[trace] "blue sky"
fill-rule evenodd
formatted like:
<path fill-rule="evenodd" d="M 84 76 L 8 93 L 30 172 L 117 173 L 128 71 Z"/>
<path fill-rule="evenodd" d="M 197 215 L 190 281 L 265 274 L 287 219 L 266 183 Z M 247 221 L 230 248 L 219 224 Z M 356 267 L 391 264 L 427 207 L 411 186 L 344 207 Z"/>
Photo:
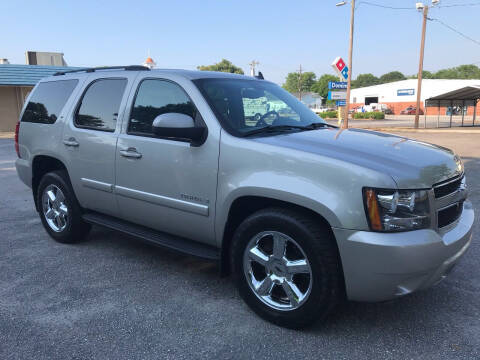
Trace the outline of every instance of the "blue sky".
<path fill-rule="evenodd" d="M 197 65 L 213 64 L 225 57 L 248 72 L 248 63 L 253 59 L 260 61 L 259 68 L 268 79 L 282 84 L 287 73 L 296 70 L 301 63 L 304 71 L 313 71 L 318 75 L 332 72 L 330 65 L 335 56 L 347 57 L 348 42 L 349 6 L 335 7 L 336 0 L 249 0 L 237 1 L 233 0 L 107 1 L 24 1 L 19 0 L 0 2 L 0 21 L 3 33 L 0 48 L 0 57 L 8 58 L 12 63 L 25 63 L 24 51 L 29 50 L 64 52 L 67 63 L 73 66 L 89 66 L 135 64 L 143 62 L 149 51 L 159 67 L 195 69 Z M 354 77 L 360 73 L 370 72 L 377 75 L 396 69 L 410 75 L 416 73 L 420 39 L 421 15 L 413 10 L 394 10 L 370 6 L 357 1 L 355 42 L 354 49 Z M 435 22 L 428 22 L 424 69 L 433 71 L 466 63 L 480 63 L 480 46 L 463 38 Z M 480 40 L 479 22 L 480 18 L 480 6 L 431 9 L 430 17 L 438 18 L 473 38 Z M 415 7 L 416 0 L 368 0 L 373 3 L 399 7 Z M 476 3 L 480 0 L 441 0 L 442 5 Z"/>

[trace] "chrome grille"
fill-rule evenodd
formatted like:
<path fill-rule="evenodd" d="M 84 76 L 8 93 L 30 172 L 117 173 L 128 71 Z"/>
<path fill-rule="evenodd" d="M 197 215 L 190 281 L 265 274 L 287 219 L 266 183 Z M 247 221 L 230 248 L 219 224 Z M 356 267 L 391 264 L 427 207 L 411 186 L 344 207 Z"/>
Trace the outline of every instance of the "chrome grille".
<path fill-rule="evenodd" d="M 436 218 L 437 228 L 440 229 L 445 227 L 457 221 L 462 215 L 464 202 L 467 197 L 467 193 L 464 175 L 461 175 L 447 180 L 433 186 L 433 193 L 435 199 L 434 202 L 436 210 L 435 214 Z"/>
<path fill-rule="evenodd" d="M 459 190 L 461 186 L 463 178 L 463 176 L 460 177 L 448 180 L 447 181 L 434 186 L 435 199 L 436 198 L 441 198 L 449 195 Z"/>
<path fill-rule="evenodd" d="M 437 214 L 437 220 L 438 228 L 441 228 L 446 226 L 452 223 L 458 219 L 459 219 L 462 213 L 463 209 L 463 201 L 453 204 L 448 207 L 438 211 Z"/>

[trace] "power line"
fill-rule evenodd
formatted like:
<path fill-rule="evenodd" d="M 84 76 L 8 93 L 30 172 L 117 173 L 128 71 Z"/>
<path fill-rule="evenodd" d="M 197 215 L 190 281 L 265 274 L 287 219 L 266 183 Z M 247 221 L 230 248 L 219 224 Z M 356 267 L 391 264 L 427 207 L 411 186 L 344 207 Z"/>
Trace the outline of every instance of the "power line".
<path fill-rule="evenodd" d="M 357 5 L 356 7 L 360 6 L 361 4 L 388 9 L 397 10 L 408 10 L 417 11 L 417 9 L 413 7 L 398 7 L 392 6 L 366 1 L 360 1 Z M 480 2 L 476 2 L 478 3 L 470 3 L 443 5 L 435 5 L 431 8 L 442 8 L 459 7 L 480 6 Z"/>
<path fill-rule="evenodd" d="M 442 25 L 454 32 L 468 40 L 478 45 L 480 45 L 480 41 L 477 40 L 472 38 L 449 25 L 443 22 L 442 20 L 434 18 L 429 18 L 429 20 L 438 22 Z"/>
<path fill-rule="evenodd" d="M 437 8 L 442 8 L 459 7 L 463 7 L 476 6 L 480 6 L 480 2 L 476 2 L 478 3 L 466 3 L 460 4 L 440 5 L 434 6 Z"/>
<path fill-rule="evenodd" d="M 397 7 L 374 3 L 367 1 L 360 1 L 357 5 L 357 7 L 363 4 L 371 6 L 389 9 L 398 10 L 412 10 L 416 11 L 417 10 L 413 7 Z"/>

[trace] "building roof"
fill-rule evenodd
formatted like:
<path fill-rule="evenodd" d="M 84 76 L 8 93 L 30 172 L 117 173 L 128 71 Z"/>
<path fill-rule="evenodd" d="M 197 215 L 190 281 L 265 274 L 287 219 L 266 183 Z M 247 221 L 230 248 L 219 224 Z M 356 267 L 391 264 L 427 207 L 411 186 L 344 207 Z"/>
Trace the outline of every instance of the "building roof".
<path fill-rule="evenodd" d="M 51 66 L 29 65 L 0 64 L 0 86 L 10 85 L 11 86 L 34 86 L 41 79 L 52 75 L 57 72 L 62 71 L 66 71 L 76 69 L 75 67 L 63 67 Z"/>
<path fill-rule="evenodd" d="M 480 99 L 480 85 L 471 85 L 473 86 L 468 86 L 452 91 L 432 97 L 428 99 L 429 101 L 434 100 L 471 100 Z"/>

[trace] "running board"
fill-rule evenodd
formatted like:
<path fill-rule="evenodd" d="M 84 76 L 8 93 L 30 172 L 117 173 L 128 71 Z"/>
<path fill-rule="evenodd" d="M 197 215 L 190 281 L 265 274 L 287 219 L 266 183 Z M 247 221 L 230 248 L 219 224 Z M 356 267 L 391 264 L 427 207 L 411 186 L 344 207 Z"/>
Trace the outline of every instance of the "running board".
<path fill-rule="evenodd" d="M 168 248 L 177 251 L 202 258 L 216 261 L 220 259 L 220 251 L 215 247 L 173 235 L 153 230 L 143 226 L 134 224 L 126 221 L 102 214 L 92 212 L 88 212 L 82 216 L 83 220 L 89 223 L 102 226 L 128 234 L 141 239 L 146 242 Z"/>

